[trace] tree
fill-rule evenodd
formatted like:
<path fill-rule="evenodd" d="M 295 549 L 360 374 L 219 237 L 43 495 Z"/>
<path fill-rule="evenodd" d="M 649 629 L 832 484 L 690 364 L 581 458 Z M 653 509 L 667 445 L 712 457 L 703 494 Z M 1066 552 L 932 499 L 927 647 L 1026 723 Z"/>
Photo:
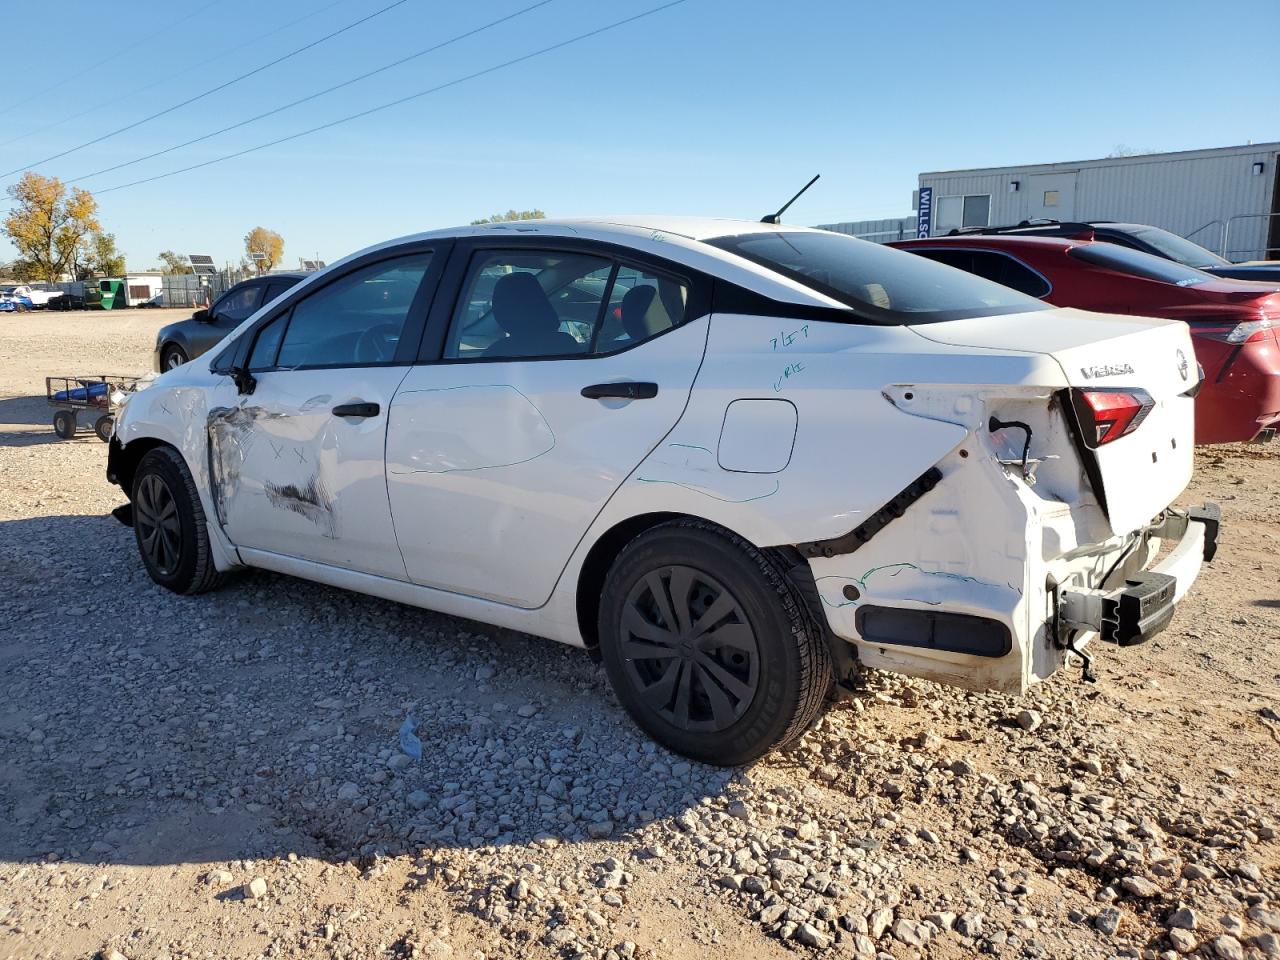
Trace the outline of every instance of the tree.
<path fill-rule="evenodd" d="M 164 263 L 163 272 L 168 275 L 183 274 L 192 272 L 187 260 L 187 258 L 170 250 L 164 250 L 158 254 L 158 258 Z"/>
<path fill-rule="evenodd" d="M 47 178 L 33 172 L 27 172 L 18 183 L 7 189 L 14 205 L 3 222 L 3 229 L 25 261 L 30 263 L 38 279 L 56 283 L 82 256 L 87 237 L 102 230 L 97 217 L 97 202 L 89 192 L 75 187 L 68 193 L 67 187 L 58 178 Z"/>
<path fill-rule="evenodd" d="M 258 274 L 266 273 L 283 260 L 284 240 L 280 234 L 259 226 L 252 229 L 244 239 L 246 252 L 254 263 L 254 268 Z M 264 258 L 259 259 L 253 258 L 254 253 L 264 254 Z"/>
<path fill-rule="evenodd" d="M 85 259 L 78 273 L 82 274 L 78 279 L 86 280 L 98 275 L 108 277 L 124 275 L 127 271 L 124 254 L 117 248 L 114 234 L 97 232 L 88 239 Z"/>
<path fill-rule="evenodd" d="M 486 218 L 473 220 L 470 225 L 477 225 L 525 220 L 543 219 L 546 215 L 541 209 L 536 209 L 525 211 L 508 210 L 505 214 L 499 213 Z"/>

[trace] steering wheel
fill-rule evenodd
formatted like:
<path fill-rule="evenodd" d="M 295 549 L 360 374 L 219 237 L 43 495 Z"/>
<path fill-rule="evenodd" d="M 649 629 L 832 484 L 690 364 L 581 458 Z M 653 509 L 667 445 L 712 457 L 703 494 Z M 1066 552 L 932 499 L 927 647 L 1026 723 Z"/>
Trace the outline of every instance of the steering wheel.
<path fill-rule="evenodd" d="M 362 363 L 373 363 L 388 362 L 394 359 L 399 340 L 400 328 L 397 324 L 381 324 L 367 329 L 359 337 L 356 347 L 356 361 Z"/>

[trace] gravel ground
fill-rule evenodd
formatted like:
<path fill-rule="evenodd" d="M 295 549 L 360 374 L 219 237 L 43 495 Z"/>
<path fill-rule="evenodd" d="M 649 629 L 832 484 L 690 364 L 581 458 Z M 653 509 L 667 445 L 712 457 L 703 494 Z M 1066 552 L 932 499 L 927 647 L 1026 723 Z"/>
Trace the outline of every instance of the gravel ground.
<path fill-rule="evenodd" d="M 131 533 L 107 515 L 123 498 L 104 481 L 105 446 L 87 431 L 71 442 L 54 439 L 42 395 L 44 374 L 146 371 L 155 330 L 171 311 L 101 315 L 32 314 L 0 320 L 0 846 L 0 958 L 458 957 L 727 958 L 815 955 L 859 957 L 1280 957 L 1280 576 L 1280 449 L 1221 448 L 1201 454 L 1189 500 L 1210 497 L 1224 505 L 1224 544 L 1167 632 L 1141 648 L 1100 650 L 1096 685 L 1063 674 L 1018 701 L 870 673 L 855 700 L 835 707 L 797 749 L 740 771 L 693 765 L 656 747 L 633 728 L 610 693 L 603 671 L 579 650 L 278 576 L 246 573 L 216 595 L 180 599 L 150 584 L 136 556 Z M 421 761 L 404 754 L 398 732 L 410 717 L 424 746 Z"/>

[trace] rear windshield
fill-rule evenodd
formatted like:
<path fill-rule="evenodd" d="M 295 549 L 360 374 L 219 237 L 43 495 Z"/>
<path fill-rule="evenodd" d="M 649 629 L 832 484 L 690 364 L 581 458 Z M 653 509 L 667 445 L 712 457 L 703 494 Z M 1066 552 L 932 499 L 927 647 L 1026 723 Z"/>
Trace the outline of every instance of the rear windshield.
<path fill-rule="evenodd" d="M 1001 285 L 906 252 L 835 233 L 778 231 L 731 236 L 708 240 L 710 244 L 754 262 L 851 307 L 864 321 L 886 325 L 916 324 L 1048 309 L 1045 303 Z"/>
<path fill-rule="evenodd" d="M 1228 261 L 1207 249 L 1185 238 L 1159 228 L 1149 227 L 1131 231 L 1136 236 L 1167 258 L 1194 268 L 1202 268 L 1226 265 Z"/>
<path fill-rule="evenodd" d="M 1182 286 L 1192 286 L 1214 280 L 1212 276 L 1177 262 L 1111 243 L 1093 242 L 1072 247 L 1068 252 L 1069 256 L 1103 268 L 1146 279 Z"/>

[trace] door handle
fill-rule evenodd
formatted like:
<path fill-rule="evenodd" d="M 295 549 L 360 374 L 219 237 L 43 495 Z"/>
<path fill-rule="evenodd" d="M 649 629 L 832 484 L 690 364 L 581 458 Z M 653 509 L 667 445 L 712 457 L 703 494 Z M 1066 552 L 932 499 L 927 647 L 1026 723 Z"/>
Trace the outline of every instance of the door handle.
<path fill-rule="evenodd" d="M 380 411 L 380 404 L 371 402 L 353 402 L 332 407 L 332 414 L 339 417 L 368 418 L 377 416 Z"/>
<path fill-rule="evenodd" d="M 657 396 L 659 386 L 654 382 L 623 381 L 590 385 L 582 388 L 581 395 L 586 398 L 595 399 L 614 398 L 631 400 L 652 398 Z"/>

